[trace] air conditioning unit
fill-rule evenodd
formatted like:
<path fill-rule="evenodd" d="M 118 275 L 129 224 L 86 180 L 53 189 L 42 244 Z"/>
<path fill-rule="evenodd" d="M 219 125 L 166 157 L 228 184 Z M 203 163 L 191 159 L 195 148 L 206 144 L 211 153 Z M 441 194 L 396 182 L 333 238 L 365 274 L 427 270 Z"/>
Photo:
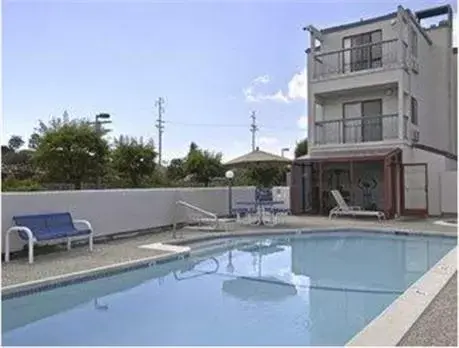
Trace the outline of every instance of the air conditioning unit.
<path fill-rule="evenodd" d="M 413 129 L 411 133 L 411 138 L 412 142 L 416 143 L 419 142 L 420 134 L 419 130 L 415 129 Z"/>

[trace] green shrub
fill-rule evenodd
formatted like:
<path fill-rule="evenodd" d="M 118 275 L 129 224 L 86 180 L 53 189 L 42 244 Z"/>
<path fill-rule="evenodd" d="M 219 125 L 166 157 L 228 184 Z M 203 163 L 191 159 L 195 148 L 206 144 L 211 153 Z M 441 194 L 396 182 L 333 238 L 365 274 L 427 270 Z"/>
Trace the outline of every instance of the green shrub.
<path fill-rule="evenodd" d="M 2 181 L 2 191 L 5 192 L 11 191 L 14 192 L 25 191 L 23 192 L 32 191 L 39 191 L 43 189 L 43 188 L 39 183 L 35 181 L 30 179 L 20 180 L 12 178 Z"/>

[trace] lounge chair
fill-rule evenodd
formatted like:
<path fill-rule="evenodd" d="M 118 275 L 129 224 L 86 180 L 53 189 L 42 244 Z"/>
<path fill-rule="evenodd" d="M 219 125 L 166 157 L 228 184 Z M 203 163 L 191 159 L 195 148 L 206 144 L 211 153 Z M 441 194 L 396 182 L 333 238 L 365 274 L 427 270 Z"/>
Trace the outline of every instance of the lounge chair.
<path fill-rule="evenodd" d="M 346 203 L 341 194 L 338 190 L 332 190 L 331 193 L 338 205 L 336 207 L 332 208 L 329 214 L 329 218 L 332 219 L 333 216 L 351 216 L 355 217 L 360 216 L 372 216 L 377 217 L 379 221 L 385 218 L 385 214 L 380 211 L 372 211 L 364 210 L 358 206 L 350 206 Z"/>

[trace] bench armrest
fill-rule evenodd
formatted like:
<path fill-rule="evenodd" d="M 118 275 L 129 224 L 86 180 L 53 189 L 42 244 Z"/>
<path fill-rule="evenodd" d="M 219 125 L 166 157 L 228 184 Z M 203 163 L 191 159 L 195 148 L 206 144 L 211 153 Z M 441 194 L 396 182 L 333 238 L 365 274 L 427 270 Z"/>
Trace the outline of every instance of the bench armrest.
<path fill-rule="evenodd" d="M 36 239 L 32 232 L 28 227 L 24 226 L 12 226 L 7 230 L 7 234 L 9 237 L 9 234 L 13 232 L 17 232 L 22 231 L 26 233 L 29 239 L 29 240 L 36 241 Z"/>
<path fill-rule="evenodd" d="M 93 229 L 89 221 L 85 220 L 81 220 L 81 219 L 79 220 L 73 220 L 73 223 L 76 225 L 85 225 L 86 229 L 90 230 L 92 234 L 93 230 Z"/>

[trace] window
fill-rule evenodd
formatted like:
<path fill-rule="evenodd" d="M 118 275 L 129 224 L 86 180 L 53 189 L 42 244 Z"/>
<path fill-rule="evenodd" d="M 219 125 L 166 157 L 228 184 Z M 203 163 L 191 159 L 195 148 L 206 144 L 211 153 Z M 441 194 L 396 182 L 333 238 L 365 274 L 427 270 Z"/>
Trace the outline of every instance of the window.
<path fill-rule="evenodd" d="M 350 49 L 343 52 L 343 68 L 344 72 L 355 71 L 380 67 L 382 66 L 382 44 L 371 45 L 382 41 L 382 30 L 378 30 L 372 32 L 364 33 L 348 37 L 343 39 L 343 48 L 347 48 Z"/>
<path fill-rule="evenodd" d="M 411 43 L 411 54 L 415 57 L 419 56 L 418 55 L 418 45 L 417 34 L 414 28 L 411 27 L 410 29 Z"/>
<path fill-rule="evenodd" d="M 343 104 L 343 124 L 344 142 L 355 142 L 380 141 L 383 139 L 382 126 L 382 120 L 380 116 L 382 115 L 382 102 L 381 98 L 376 100 L 372 100 L 348 103 Z"/>
<path fill-rule="evenodd" d="M 413 97 L 411 97 L 411 123 L 415 125 L 418 125 L 418 105 L 417 100 Z"/>

